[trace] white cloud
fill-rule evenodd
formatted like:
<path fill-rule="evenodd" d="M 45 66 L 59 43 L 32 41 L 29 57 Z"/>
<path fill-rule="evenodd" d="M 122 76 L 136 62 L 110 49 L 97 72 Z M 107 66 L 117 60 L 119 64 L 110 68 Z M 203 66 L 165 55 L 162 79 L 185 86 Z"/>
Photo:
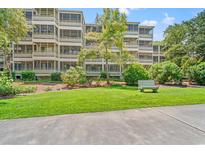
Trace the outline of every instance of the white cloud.
<path fill-rule="evenodd" d="M 158 21 L 152 20 L 145 20 L 140 24 L 145 25 L 152 26 L 156 26 L 157 22 Z"/>
<path fill-rule="evenodd" d="M 124 14 L 129 15 L 130 11 L 129 13 L 129 9 L 125 8 L 121 8 L 118 10 L 122 13 L 126 13 Z"/>
<path fill-rule="evenodd" d="M 163 24 L 170 25 L 174 24 L 175 18 L 174 17 L 170 17 L 168 14 L 168 13 L 163 14 L 165 15 L 165 17 L 162 22 Z"/>

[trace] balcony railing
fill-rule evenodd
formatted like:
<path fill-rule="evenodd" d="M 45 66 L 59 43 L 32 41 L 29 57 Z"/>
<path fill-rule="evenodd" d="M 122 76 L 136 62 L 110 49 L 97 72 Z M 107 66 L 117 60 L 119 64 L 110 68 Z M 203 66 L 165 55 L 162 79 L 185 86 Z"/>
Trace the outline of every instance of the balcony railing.
<path fill-rule="evenodd" d="M 38 15 L 34 15 L 33 17 L 33 21 L 54 21 L 57 19 L 53 16 L 44 16 Z"/>
<path fill-rule="evenodd" d="M 85 62 L 102 62 L 104 60 L 100 58 L 98 59 L 86 59 Z"/>
<path fill-rule="evenodd" d="M 82 42 L 82 38 L 78 37 L 60 37 L 60 41 L 69 42 L 77 42 L 81 43 Z"/>
<path fill-rule="evenodd" d="M 153 59 L 139 59 L 137 60 L 141 63 L 148 63 L 152 64 L 153 63 Z"/>
<path fill-rule="evenodd" d="M 32 39 L 32 37 L 25 37 L 20 40 L 22 41 L 31 41 Z"/>
<path fill-rule="evenodd" d="M 36 73 L 43 74 L 48 74 L 56 72 L 56 69 L 52 68 L 48 69 L 40 69 L 34 68 L 34 72 Z"/>
<path fill-rule="evenodd" d="M 138 48 L 137 42 L 136 44 L 125 43 L 125 47 L 130 48 Z"/>
<path fill-rule="evenodd" d="M 32 53 L 15 53 L 14 56 L 14 58 L 32 58 Z"/>
<path fill-rule="evenodd" d="M 60 58 L 66 58 L 71 59 L 75 59 L 79 56 L 78 55 L 74 55 L 64 54 L 60 54 Z"/>
<path fill-rule="evenodd" d="M 153 35 L 151 34 L 140 34 L 139 36 L 142 38 L 153 38 Z"/>
<path fill-rule="evenodd" d="M 80 22 L 75 21 L 67 20 L 60 20 L 59 25 L 62 26 L 80 26 L 83 24 L 79 21 Z"/>
<path fill-rule="evenodd" d="M 153 51 L 153 47 L 151 46 L 139 46 L 139 50 L 152 51 Z"/>
<path fill-rule="evenodd" d="M 34 33 L 33 36 L 34 39 L 57 39 L 57 36 L 54 34 L 46 34 L 38 33 Z"/>
<path fill-rule="evenodd" d="M 57 55 L 56 52 L 34 52 L 33 55 L 39 57 L 55 57 Z"/>
<path fill-rule="evenodd" d="M 140 33 L 137 31 L 129 31 L 125 32 L 125 35 L 138 35 Z"/>

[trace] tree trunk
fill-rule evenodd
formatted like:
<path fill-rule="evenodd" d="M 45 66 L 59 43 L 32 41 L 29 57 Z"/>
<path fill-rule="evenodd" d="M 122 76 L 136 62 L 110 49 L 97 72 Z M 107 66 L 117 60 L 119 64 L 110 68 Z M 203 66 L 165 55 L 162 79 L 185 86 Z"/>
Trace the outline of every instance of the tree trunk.
<path fill-rule="evenodd" d="M 109 68 L 108 63 L 108 59 L 104 59 L 106 60 L 106 67 L 105 72 L 106 70 L 106 76 L 107 84 L 109 85 L 110 84 L 109 77 L 109 70 L 108 66 Z"/>

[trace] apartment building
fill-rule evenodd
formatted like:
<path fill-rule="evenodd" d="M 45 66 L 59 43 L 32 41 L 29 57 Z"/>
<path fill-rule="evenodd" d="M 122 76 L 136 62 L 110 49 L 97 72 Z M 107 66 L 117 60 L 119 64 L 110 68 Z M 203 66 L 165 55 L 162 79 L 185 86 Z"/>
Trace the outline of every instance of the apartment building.
<path fill-rule="evenodd" d="M 25 9 L 25 14 L 27 21 L 31 28 L 31 30 L 25 38 L 21 40 L 18 44 L 14 44 L 13 52 L 12 57 L 12 71 L 16 72 L 17 77 L 21 77 L 20 76 L 21 71 L 26 70 L 31 70 L 35 71 L 37 77 L 43 77 L 50 76 L 51 73 L 56 72 L 60 72 L 64 71 L 68 69 L 72 66 L 76 66 L 78 58 L 77 57 L 80 51 L 81 47 L 92 45 L 85 41 L 84 36 L 85 33 L 91 31 L 101 31 L 95 24 L 85 24 L 83 12 L 48 8 L 35 8 L 33 9 Z M 128 50 L 136 59 L 140 63 L 144 65 L 151 65 L 154 63 L 153 54 L 154 56 L 153 45 L 153 26 L 140 25 L 140 22 L 129 22 L 127 31 L 124 36 L 125 44 Z M 105 61 L 102 59 L 86 59 L 85 64 L 85 68 L 88 76 L 98 76 L 100 72 L 104 70 L 105 66 Z M 110 76 L 120 76 L 122 71 L 118 64 L 109 62 L 109 68 Z M 119 52 L 117 48 L 113 47 L 113 52 Z M 2 66 L 1 59 L 0 55 L 0 66 Z"/>
<path fill-rule="evenodd" d="M 153 63 L 153 26 L 147 26 L 143 25 L 143 26 L 138 22 L 128 22 L 127 28 L 128 26 L 128 28 L 124 35 L 124 39 L 125 45 L 129 53 L 134 57 L 136 61 L 144 65 L 152 65 Z M 99 76 L 101 71 L 104 71 L 105 67 L 105 60 L 103 59 L 88 59 L 85 61 L 85 65 L 86 71 L 88 76 Z M 120 66 L 115 63 L 109 62 L 109 75 L 112 76 L 120 76 L 122 73 Z M 94 24 L 86 24 L 86 28 L 85 33 L 92 32 L 96 32 L 100 31 L 100 28 Z M 85 46 L 88 47 L 92 46 L 92 42 L 87 42 L 86 40 Z M 113 47 L 112 50 L 114 52 L 119 52 L 119 50 L 115 47 Z"/>
<path fill-rule="evenodd" d="M 153 44 L 153 63 L 157 63 L 162 62 L 165 60 L 165 56 L 163 52 L 162 51 L 162 46 L 156 43 L 157 44 Z"/>

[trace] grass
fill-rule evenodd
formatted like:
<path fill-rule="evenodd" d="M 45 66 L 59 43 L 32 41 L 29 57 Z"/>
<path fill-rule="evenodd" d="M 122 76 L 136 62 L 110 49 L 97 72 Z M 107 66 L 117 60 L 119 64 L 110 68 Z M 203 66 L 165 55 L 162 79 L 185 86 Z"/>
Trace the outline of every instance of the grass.
<path fill-rule="evenodd" d="M 0 100 L 0 119 L 6 119 L 21 118 L 43 116 L 47 116 L 65 114 L 69 114 L 87 112 L 109 111 L 116 110 L 128 109 L 141 108 L 151 107 L 166 106 L 192 104 L 198 104 L 205 103 L 205 88 L 160 88 L 158 93 L 142 93 L 137 91 L 135 87 L 131 87 L 111 86 L 113 87 L 101 88 L 95 88 L 81 89 L 71 90 L 59 92 L 50 92 L 41 94 L 37 94 L 28 96 L 18 96 L 14 98 L 8 99 L 4 99 Z"/>

